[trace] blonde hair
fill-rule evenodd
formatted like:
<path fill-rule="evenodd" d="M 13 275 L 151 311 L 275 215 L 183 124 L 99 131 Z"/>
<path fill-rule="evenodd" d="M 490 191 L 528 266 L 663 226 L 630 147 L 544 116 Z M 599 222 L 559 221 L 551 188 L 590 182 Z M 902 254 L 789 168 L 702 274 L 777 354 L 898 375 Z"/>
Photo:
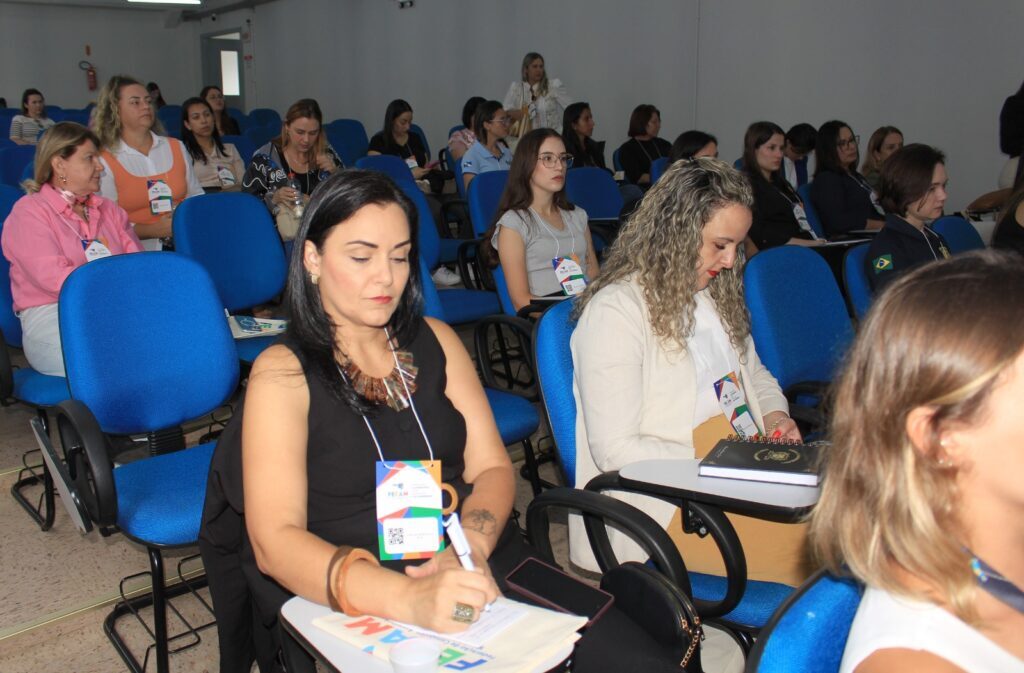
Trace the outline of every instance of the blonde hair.
<path fill-rule="evenodd" d="M 642 286 L 653 331 L 666 349 L 683 351 L 693 324 L 697 278 L 704 227 L 720 208 L 735 204 L 750 208 L 753 203 L 751 187 L 746 177 L 720 160 L 708 158 L 673 163 L 645 196 L 640 205 L 620 231 L 602 266 L 600 276 L 591 283 L 577 301 L 573 314 L 578 317 L 592 297 L 604 287 L 634 277 Z M 750 331 L 749 315 L 744 301 L 742 279 L 744 260 L 742 246 L 738 248 L 736 261 L 731 269 L 724 269 L 709 283 L 708 288 L 735 349 L 742 359 Z"/>
<path fill-rule="evenodd" d="M 283 153 L 284 149 L 288 146 L 288 130 L 291 124 L 298 119 L 307 118 L 315 120 L 319 126 L 318 138 L 307 154 L 307 160 L 310 169 L 316 168 L 316 156 L 325 152 L 328 145 L 323 125 L 323 116 L 317 101 L 313 99 L 300 99 L 289 107 L 283 120 L 281 133 L 276 140 L 278 145 L 279 151 Z"/>
<path fill-rule="evenodd" d="M 89 129 L 77 123 L 71 122 L 59 122 L 44 133 L 36 147 L 34 166 L 33 179 L 24 181 L 21 185 L 27 193 L 38 192 L 42 185 L 50 182 L 53 177 L 52 159 L 56 156 L 66 159 L 73 155 L 77 149 L 87 141 L 91 141 L 99 147 L 98 139 Z"/>
<path fill-rule="evenodd" d="M 528 52 L 524 57 L 521 66 L 521 78 L 523 82 L 529 83 L 528 72 L 528 68 L 534 61 L 539 60 L 545 63 L 545 67 L 544 74 L 538 83 L 537 92 L 537 96 L 543 96 L 547 94 L 549 89 L 549 84 L 546 69 L 546 63 L 543 56 L 536 52 Z"/>
<path fill-rule="evenodd" d="M 122 90 L 127 86 L 136 85 L 145 87 L 142 83 L 126 75 L 114 75 L 101 89 L 92 115 L 91 128 L 100 142 L 100 149 L 110 149 L 115 147 L 121 142 L 122 126 L 119 111 L 119 104 Z M 156 108 L 150 103 L 153 113 L 153 124 L 152 131 L 163 136 L 164 130 L 156 114 Z"/>
<path fill-rule="evenodd" d="M 1017 257 L 994 251 L 980 251 L 920 267 L 897 280 L 876 301 L 863 325 L 837 384 L 830 430 L 833 444 L 827 455 L 821 497 L 811 517 L 810 538 L 817 557 L 834 573 L 848 572 L 870 585 L 925 601 L 946 602 L 965 622 L 974 620 L 975 581 L 964 546 L 970 542 L 959 518 L 958 469 L 942 461 L 941 434 L 951 427 L 970 427 L 982 422 L 991 390 L 1024 349 L 1024 271 Z M 932 410 L 924 446 L 913 446 L 906 429 L 908 414 L 923 407 Z M 900 570 L 925 581 L 939 596 L 916 593 L 900 581 Z"/>

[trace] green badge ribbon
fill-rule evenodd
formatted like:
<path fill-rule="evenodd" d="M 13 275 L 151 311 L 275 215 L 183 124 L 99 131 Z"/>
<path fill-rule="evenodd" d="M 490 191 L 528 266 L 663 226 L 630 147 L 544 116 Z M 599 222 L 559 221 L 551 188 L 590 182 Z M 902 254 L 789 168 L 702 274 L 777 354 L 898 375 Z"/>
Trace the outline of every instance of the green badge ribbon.
<path fill-rule="evenodd" d="M 872 263 L 873 268 L 876 274 L 886 271 L 891 271 L 893 267 L 891 253 L 877 257 Z"/>

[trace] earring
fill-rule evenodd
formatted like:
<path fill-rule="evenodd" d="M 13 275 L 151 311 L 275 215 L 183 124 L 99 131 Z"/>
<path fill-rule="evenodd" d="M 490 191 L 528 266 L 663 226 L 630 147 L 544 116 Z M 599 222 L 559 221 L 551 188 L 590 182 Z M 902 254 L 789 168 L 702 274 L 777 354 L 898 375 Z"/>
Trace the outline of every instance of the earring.
<path fill-rule="evenodd" d="M 311 273 L 310 275 L 310 279 L 311 283 L 315 286 L 318 285 L 319 279 L 319 274 Z"/>
<path fill-rule="evenodd" d="M 67 179 L 65 175 L 61 175 L 60 177 L 59 175 L 61 182 L 62 180 L 62 184 L 67 184 Z"/>

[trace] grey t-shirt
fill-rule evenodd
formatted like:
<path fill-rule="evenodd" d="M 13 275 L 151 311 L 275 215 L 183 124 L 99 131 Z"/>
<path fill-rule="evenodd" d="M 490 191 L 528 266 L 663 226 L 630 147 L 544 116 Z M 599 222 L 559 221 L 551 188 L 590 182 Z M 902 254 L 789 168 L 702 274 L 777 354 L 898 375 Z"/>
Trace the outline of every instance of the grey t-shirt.
<path fill-rule="evenodd" d="M 573 210 L 560 210 L 564 227 L 561 231 L 551 226 L 532 209 L 506 212 L 499 220 L 492 238 L 492 245 L 497 251 L 500 228 L 506 227 L 519 233 L 525 244 L 528 281 L 531 296 L 545 296 L 561 292 L 562 288 L 555 275 L 552 260 L 556 257 L 567 257 L 574 252 L 583 271 L 589 279 L 587 264 L 588 241 L 587 232 L 588 215 L 578 206 Z"/>

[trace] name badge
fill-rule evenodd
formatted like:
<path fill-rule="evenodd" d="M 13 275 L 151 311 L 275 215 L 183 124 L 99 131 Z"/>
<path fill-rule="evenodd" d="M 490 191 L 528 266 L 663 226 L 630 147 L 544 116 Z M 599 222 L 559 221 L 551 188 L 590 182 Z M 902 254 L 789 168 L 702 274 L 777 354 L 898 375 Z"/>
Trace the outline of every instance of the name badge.
<path fill-rule="evenodd" d="M 441 463 L 437 460 L 411 460 L 388 463 L 376 461 L 376 502 L 379 556 L 381 560 L 408 560 L 429 558 L 443 549 Z"/>
<path fill-rule="evenodd" d="M 222 186 L 232 186 L 236 184 L 235 176 L 228 167 L 217 165 L 217 176 Z"/>
<path fill-rule="evenodd" d="M 82 241 L 82 243 L 87 263 L 102 258 L 111 256 L 112 254 L 108 247 L 98 239 L 97 240 L 87 241 Z"/>
<path fill-rule="evenodd" d="M 574 253 L 567 257 L 559 257 L 553 258 L 552 262 L 556 277 L 561 286 L 563 293 L 567 296 L 574 296 L 581 293 L 585 290 L 587 283 L 586 278 L 583 272 L 578 258 Z"/>
<path fill-rule="evenodd" d="M 405 159 L 406 165 L 411 169 L 415 169 L 419 167 L 417 160 L 414 155 Z"/>
<path fill-rule="evenodd" d="M 738 435 L 747 439 L 756 439 L 759 435 L 759 430 L 750 412 L 738 377 L 735 372 L 731 372 L 714 383 L 715 391 L 722 411 Z"/>
<path fill-rule="evenodd" d="M 801 230 L 811 234 L 815 241 L 818 237 L 809 223 L 805 210 L 802 204 L 796 203 L 792 206 L 794 216 Z"/>
<path fill-rule="evenodd" d="M 172 211 L 172 192 L 170 188 L 164 180 L 147 180 L 147 191 L 150 204 L 151 213 L 155 215 L 164 213 L 168 213 Z"/>

